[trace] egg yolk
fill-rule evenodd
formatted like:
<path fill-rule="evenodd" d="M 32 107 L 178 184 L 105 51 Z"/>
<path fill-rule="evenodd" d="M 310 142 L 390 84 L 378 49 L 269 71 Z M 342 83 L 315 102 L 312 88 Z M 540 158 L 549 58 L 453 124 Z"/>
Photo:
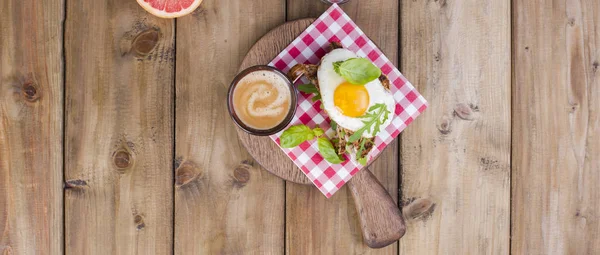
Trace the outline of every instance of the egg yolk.
<path fill-rule="evenodd" d="M 340 110 L 343 115 L 351 117 L 358 117 L 364 115 L 368 108 L 370 98 L 367 90 L 364 85 L 356 85 L 346 82 L 344 82 L 337 87 L 334 92 L 334 105 Z"/>

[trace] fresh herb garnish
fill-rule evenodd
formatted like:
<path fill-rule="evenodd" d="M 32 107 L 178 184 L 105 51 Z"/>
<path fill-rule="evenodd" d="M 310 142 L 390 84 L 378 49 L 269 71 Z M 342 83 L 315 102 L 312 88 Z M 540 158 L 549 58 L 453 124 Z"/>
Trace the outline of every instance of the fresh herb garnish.
<path fill-rule="evenodd" d="M 366 166 L 367 164 L 367 157 L 362 157 L 364 158 L 360 158 L 357 160 L 361 165 Z"/>
<path fill-rule="evenodd" d="M 375 136 L 380 130 L 380 126 L 387 121 L 390 113 L 385 104 L 379 103 L 370 107 L 368 113 L 367 113 L 359 118 L 363 119 L 364 126 L 356 131 L 349 137 L 348 142 L 352 143 L 360 139 L 365 132 L 370 132 L 370 130 L 373 130 L 372 135 Z"/>
<path fill-rule="evenodd" d="M 336 164 L 344 162 L 343 158 L 339 155 L 337 153 L 334 147 L 330 141 L 327 138 L 321 137 L 317 139 L 318 147 L 319 152 L 323 158 L 327 161 L 331 163 Z"/>
<path fill-rule="evenodd" d="M 312 102 L 315 102 L 322 99 L 320 92 L 316 87 L 314 84 L 308 83 L 309 84 L 304 84 L 298 85 L 298 90 L 305 93 L 309 94 L 313 94 L 315 95 L 311 98 Z M 323 105 L 321 103 L 321 109 L 323 109 Z"/>
<path fill-rule="evenodd" d="M 366 165 L 367 161 L 367 156 L 361 157 L 365 149 L 365 145 L 368 139 L 364 138 L 363 138 L 356 153 L 356 157 L 358 162 L 363 165 Z M 370 142 L 369 140 L 368 142 Z"/>
<path fill-rule="evenodd" d="M 310 94 L 313 93 L 318 94 L 319 92 L 319 91 L 314 84 L 308 83 L 309 84 L 304 84 L 298 85 L 298 90 L 302 92 Z"/>
<path fill-rule="evenodd" d="M 317 128 L 311 129 L 305 125 L 296 125 L 289 128 L 283 132 L 280 138 L 280 144 L 282 148 L 291 148 L 296 146 L 306 141 L 311 140 L 317 137 L 317 143 L 319 152 L 323 157 L 326 160 L 331 163 L 336 164 L 344 162 L 344 159 L 339 155 L 338 155 L 336 150 L 332 143 L 324 136 L 324 132 L 321 128 Z"/>
<path fill-rule="evenodd" d="M 305 93 L 310 94 L 314 94 L 312 101 L 314 102 L 321 99 L 320 91 L 318 90 L 314 84 L 308 83 L 309 84 L 304 84 L 298 85 L 298 90 Z"/>
<path fill-rule="evenodd" d="M 319 137 L 321 137 L 324 133 L 324 131 L 320 128 L 316 127 L 318 128 L 314 128 L 312 131 L 314 135 L 314 136 Z"/>
<path fill-rule="evenodd" d="M 339 138 L 334 138 L 330 141 L 334 144 L 338 144 L 339 142 Z"/>
<path fill-rule="evenodd" d="M 318 100 L 321 100 L 321 95 L 319 94 L 314 94 L 316 95 L 311 98 L 312 102 L 314 102 Z"/>
<path fill-rule="evenodd" d="M 337 123 L 335 121 L 331 120 L 330 125 L 333 130 L 337 130 Z"/>
<path fill-rule="evenodd" d="M 376 66 L 369 60 L 364 58 L 353 58 L 343 61 L 333 62 L 334 71 L 352 84 L 363 85 L 381 76 L 381 70 Z"/>
<path fill-rule="evenodd" d="M 311 129 L 304 125 L 295 125 L 297 126 L 292 126 L 283 132 L 280 138 L 280 144 L 282 148 L 291 148 L 296 146 L 308 140 L 312 140 L 315 136 L 317 137 L 323 135 L 323 130 L 319 128 Z"/>

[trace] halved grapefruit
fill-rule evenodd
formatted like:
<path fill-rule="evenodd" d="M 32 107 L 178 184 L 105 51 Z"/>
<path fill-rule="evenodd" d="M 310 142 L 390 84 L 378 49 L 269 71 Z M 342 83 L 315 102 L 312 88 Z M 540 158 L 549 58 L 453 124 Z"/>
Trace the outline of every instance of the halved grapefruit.
<path fill-rule="evenodd" d="M 147 11 L 156 16 L 163 18 L 174 18 L 183 16 L 188 14 L 194 11 L 200 4 L 204 0 L 137 0 L 138 4 L 142 7 Z"/>

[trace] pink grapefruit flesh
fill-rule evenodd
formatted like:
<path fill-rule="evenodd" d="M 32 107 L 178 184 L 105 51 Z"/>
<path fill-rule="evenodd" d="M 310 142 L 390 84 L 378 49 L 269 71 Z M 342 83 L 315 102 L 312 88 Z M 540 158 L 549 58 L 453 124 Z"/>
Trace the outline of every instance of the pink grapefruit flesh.
<path fill-rule="evenodd" d="M 194 11 L 200 4 L 203 0 L 137 0 L 138 4 L 144 8 L 147 11 L 156 16 L 164 18 L 174 18 L 183 16 L 188 14 Z"/>

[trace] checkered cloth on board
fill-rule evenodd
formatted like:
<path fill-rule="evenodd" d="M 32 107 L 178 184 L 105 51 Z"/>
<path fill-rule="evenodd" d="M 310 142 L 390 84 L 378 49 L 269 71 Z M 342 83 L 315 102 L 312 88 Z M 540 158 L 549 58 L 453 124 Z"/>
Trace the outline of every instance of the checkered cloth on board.
<path fill-rule="evenodd" d="M 396 104 L 395 112 L 392 123 L 377 134 L 374 147 L 369 155 L 372 160 L 408 125 L 427 107 L 427 102 L 390 61 L 347 15 L 337 4 L 334 4 L 311 25 L 269 64 L 285 72 L 298 63 L 309 64 L 316 64 L 328 51 L 330 43 L 334 41 L 339 42 L 346 48 L 356 53 L 360 56 L 370 59 L 388 78 L 392 84 L 391 88 Z M 314 140 L 309 142 L 305 142 L 292 149 L 282 149 L 289 157 L 326 197 L 330 197 L 355 175 L 363 166 L 355 162 L 348 160 L 340 164 L 331 164 L 322 158 L 318 152 L 317 144 Z M 310 100 L 311 95 L 300 93 L 298 100 L 298 107 L 295 116 L 290 125 L 304 124 L 312 128 L 318 126 L 322 128 L 330 138 L 336 133 L 330 127 L 330 119 L 320 108 L 320 101 L 314 102 Z M 281 133 L 270 136 L 278 144 Z"/>

